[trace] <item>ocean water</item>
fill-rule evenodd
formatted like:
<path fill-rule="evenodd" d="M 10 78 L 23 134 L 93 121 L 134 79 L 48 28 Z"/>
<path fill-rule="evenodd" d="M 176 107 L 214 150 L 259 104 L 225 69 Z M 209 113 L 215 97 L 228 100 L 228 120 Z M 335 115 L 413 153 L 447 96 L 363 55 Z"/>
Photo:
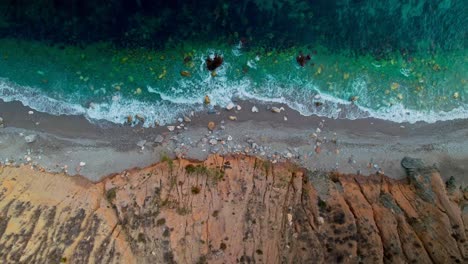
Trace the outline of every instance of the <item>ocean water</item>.
<path fill-rule="evenodd" d="M 398 53 L 386 60 L 376 60 L 370 56 L 351 57 L 343 53 L 329 52 L 323 46 L 312 49 L 304 47 L 278 51 L 243 47 L 241 42 L 235 45 L 207 44 L 190 44 L 165 50 L 131 49 L 115 49 L 110 44 L 100 43 L 83 49 L 71 46 L 65 48 L 48 46 L 38 42 L 23 41 L 15 39 L 2 39 L 0 43 L 2 59 L 0 66 L 0 98 L 5 101 L 17 100 L 37 110 L 54 114 L 81 114 L 92 120 L 106 120 L 117 123 L 124 123 L 128 115 L 144 115 L 147 126 L 170 123 L 179 117 L 192 111 L 203 111 L 203 96 L 208 95 L 214 105 L 225 106 L 234 99 L 253 100 L 268 103 L 284 103 L 303 114 L 352 119 L 372 117 L 399 122 L 435 121 L 468 118 L 468 72 L 466 51 L 450 52 L 429 58 L 415 54 L 409 59 Z M 224 63 L 212 74 L 206 67 L 206 58 L 215 54 L 223 55 Z M 297 63 L 296 56 L 301 52 L 311 55 L 311 59 L 303 68 Z"/>
<path fill-rule="evenodd" d="M 216 18 L 213 22 L 227 32 L 236 25 L 238 31 L 226 37 L 215 36 L 207 38 L 213 31 L 210 23 L 194 9 L 187 13 L 209 25 L 202 29 L 192 23 L 170 27 L 175 36 L 160 36 L 168 29 L 148 30 L 159 25 L 154 16 L 135 9 L 142 26 L 124 32 L 118 40 L 109 36 L 119 34 L 105 28 L 106 24 L 100 20 L 97 29 L 79 19 L 85 15 L 72 13 L 77 19 L 66 23 L 58 16 L 66 8 L 52 6 L 58 18 L 56 25 L 46 19 L 38 25 L 33 18 L 53 16 L 54 12 L 41 14 L 23 12 L 21 16 L 11 16 L 11 24 L 0 20 L 0 33 L 7 32 L 0 39 L 0 99 L 7 101 L 19 101 L 35 110 L 57 115 L 83 115 L 92 121 L 105 120 L 121 124 L 130 116 L 141 115 L 145 117 L 145 126 L 168 124 L 193 111 L 207 111 L 202 99 L 208 94 L 213 105 L 224 106 L 234 100 L 253 100 L 259 103 L 283 103 L 307 116 L 316 115 L 339 119 L 355 119 L 371 117 L 398 122 L 430 122 L 468 118 L 468 50 L 466 46 L 466 24 L 458 2 L 440 1 L 435 5 L 430 1 L 420 0 L 405 4 L 401 1 L 383 1 L 380 6 L 371 1 L 338 1 L 334 4 L 311 5 L 308 1 L 292 1 L 301 6 L 259 4 L 251 6 L 215 5 L 212 11 Z M 239 21 L 232 14 L 256 9 L 256 16 L 266 16 L 274 10 L 278 11 L 271 23 L 255 22 L 252 13 Z M 206 58 L 216 54 L 224 58 L 223 64 L 212 73 L 206 68 Z M 303 68 L 296 62 L 298 54 L 310 55 L 311 59 Z M 314 39 L 294 36 L 310 36 L 304 32 L 313 32 L 318 36 Z M 185 6 L 168 7 L 169 13 Z M 27 26 L 16 29 L 19 21 Z M 131 37 L 131 45 L 122 45 Z M 18 7 L 20 14 L 27 7 Z M 170 16 L 166 20 L 172 23 L 174 18 Z M 290 12 L 278 13 L 281 8 Z M 337 24 L 329 27 L 330 21 Z M 205 37 L 196 38 L 197 33 Z"/>

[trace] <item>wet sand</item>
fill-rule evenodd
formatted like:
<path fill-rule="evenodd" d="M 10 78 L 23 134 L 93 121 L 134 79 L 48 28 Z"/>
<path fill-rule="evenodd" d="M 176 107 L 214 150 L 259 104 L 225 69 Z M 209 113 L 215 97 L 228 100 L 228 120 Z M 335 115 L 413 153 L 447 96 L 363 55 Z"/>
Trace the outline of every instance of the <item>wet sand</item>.
<path fill-rule="evenodd" d="M 35 111 L 18 102 L 0 102 L 0 115 L 4 120 L 5 128 L 0 129 L 0 159 L 2 163 L 15 164 L 26 163 L 53 171 L 66 171 L 71 175 L 80 174 L 95 182 L 108 175 L 135 167 L 144 167 L 157 162 L 165 155 L 203 160 L 209 153 L 242 153 L 259 156 L 274 161 L 290 159 L 311 170 L 337 170 L 344 173 L 359 173 L 367 175 L 379 172 L 394 178 L 404 177 L 404 172 L 400 165 L 401 159 L 405 156 L 421 158 L 428 164 L 435 164 L 445 177 L 454 176 L 458 182 L 466 185 L 468 181 L 468 120 L 459 120 L 439 122 L 432 124 L 421 122 L 415 124 L 397 123 L 369 118 L 357 120 L 337 120 L 315 116 L 305 117 L 284 105 L 240 101 L 241 111 L 216 108 L 216 114 L 208 114 L 207 110 L 190 117 L 191 121 L 172 132 L 165 126 L 150 128 L 143 128 L 139 125 L 134 126 L 118 125 L 103 121 L 89 122 L 84 116 L 55 116 Z M 38 136 L 34 143 L 27 143 L 23 137 L 34 134 Z M 216 128 L 211 132 L 206 128 L 209 121 L 216 123 Z M 286 109 L 280 113 L 274 113 L 270 110 L 272 106 Z M 253 104 L 259 109 L 259 113 L 251 113 Z M 228 116 L 234 116 L 238 119 L 232 122 Z M 79 166 L 80 162 L 84 162 L 86 166 Z M 28 111 L 34 111 L 31 116 Z"/>

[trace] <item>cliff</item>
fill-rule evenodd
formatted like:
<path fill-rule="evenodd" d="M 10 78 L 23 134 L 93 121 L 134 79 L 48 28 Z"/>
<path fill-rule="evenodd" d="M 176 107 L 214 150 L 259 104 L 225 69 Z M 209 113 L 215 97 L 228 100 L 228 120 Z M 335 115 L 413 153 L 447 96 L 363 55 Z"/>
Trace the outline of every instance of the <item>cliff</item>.
<path fill-rule="evenodd" d="M 408 178 L 400 181 L 381 175 L 366 176 L 308 172 L 292 164 L 273 164 L 253 157 L 237 156 L 224 157 L 212 156 L 203 163 L 184 160 L 166 160 L 147 168 L 130 170 L 107 178 L 96 184 L 82 178 L 42 172 L 23 166 L 18 168 L 0 167 L 0 263 L 273 263 L 460 263 L 468 261 L 468 244 L 466 240 L 468 214 L 461 209 L 467 204 L 468 193 L 455 188 L 447 189 L 436 169 L 426 167 L 418 160 L 404 159 L 402 165 L 408 170 Z"/>

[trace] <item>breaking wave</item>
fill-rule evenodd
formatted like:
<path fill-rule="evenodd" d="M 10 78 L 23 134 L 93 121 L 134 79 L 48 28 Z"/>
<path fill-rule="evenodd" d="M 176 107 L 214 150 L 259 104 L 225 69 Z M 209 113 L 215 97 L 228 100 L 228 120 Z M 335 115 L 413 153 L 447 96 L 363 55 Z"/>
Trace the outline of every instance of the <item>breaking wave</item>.
<path fill-rule="evenodd" d="M 306 85 L 299 89 L 298 84 L 293 81 L 286 85 L 278 83 L 272 77 L 260 86 L 252 84 L 247 78 L 234 82 L 229 82 L 222 77 L 223 72 L 219 71 L 221 76 L 214 81 L 208 77 L 201 79 L 201 83 L 196 84 L 192 81 L 178 81 L 179 88 L 170 90 L 165 93 L 155 88 L 148 86 L 146 91 L 157 96 L 158 100 L 145 102 L 134 99 L 127 99 L 118 94 L 105 102 L 91 103 L 87 106 L 74 102 L 70 99 L 56 99 L 33 87 L 21 86 L 5 79 L 0 79 L 0 99 L 7 102 L 18 101 L 35 110 L 55 115 L 82 115 L 91 121 L 105 120 L 122 125 L 128 116 L 143 115 L 145 119 L 145 127 L 153 126 L 156 122 L 162 125 L 172 123 L 178 118 L 193 111 L 204 111 L 203 98 L 207 94 L 214 105 L 225 106 L 234 99 L 254 101 L 261 103 L 283 103 L 305 116 L 316 115 L 336 119 L 360 119 L 369 117 L 401 123 L 405 122 L 414 123 L 420 121 L 431 123 L 457 119 L 468 119 L 468 108 L 465 104 L 447 112 L 439 111 L 419 111 L 407 108 L 401 104 L 397 104 L 377 110 L 367 108 L 322 92 L 311 84 Z M 205 87 L 204 89 L 189 89 L 195 85 Z"/>

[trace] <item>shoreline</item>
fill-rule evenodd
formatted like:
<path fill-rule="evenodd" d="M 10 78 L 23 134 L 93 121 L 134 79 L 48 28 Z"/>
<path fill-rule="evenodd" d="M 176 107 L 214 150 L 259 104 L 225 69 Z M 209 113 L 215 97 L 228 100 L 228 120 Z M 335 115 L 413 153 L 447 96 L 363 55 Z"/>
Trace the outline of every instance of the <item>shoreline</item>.
<path fill-rule="evenodd" d="M 26 163 L 43 167 L 48 171 L 55 172 L 66 171 L 71 175 L 80 174 L 92 181 L 98 181 L 108 175 L 132 168 L 148 166 L 157 162 L 165 155 L 197 160 L 205 160 L 209 154 L 223 154 L 236 153 L 256 156 L 273 161 L 291 160 L 310 170 L 330 171 L 335 170 L 344 173 L 356 173 L 367 175 L 379 172 L 393 178 L 402 178 L 405 174 L 400 165 L 401 160 L 405 155 L 423 159 L 429 164 L 436 164 L 443 175 L 447 177 L 454 176 L 458 183 L 468 184 L 468 130 L 468 120 L 443 121 L 431 124 L 420 122 L 414 124 L 394 122 L 370 118 L 355 120 L 330 119 L 317 116 L 304 116 L 282 104 L 261 104 L 257 102 L 243 101 L 236 102 L 243 108 L 239 111 L 216 108 L 216 114 L 209 114 L 205 111 L 195 113 L 190 122 L 184 122 L 184 128 L 171 131 L 165 126 L 151 128 L 133 127 L 105 122 L 90 123 L 84 116 L 55 116 L 34 111 L 18 102 L 6 103 L 0 100 L 0 115 L 4 120 L 5 128 L 0 129 L 0 159 L 4 164 L 8 158 L 11 164 Z M 31 134 L 37 135 L 37 140 L 32 143 L 26 143 L 24 137 Z M 272 106 L 286 109 L 280 113 L 274 113 L 270 110 Z M 211 133 L 207 127 L 208 122 L 214 122 L 217 126 Z M 254 105 L 259 109 L 259 113 L 252 113 L 251 109 Z M 231 121 L 228 116 L 235 116 L 237 120 Z M 87 163 L 80 167 L 80 162 Z M 32 115 L 27 113 L 33 111 Z"/>

